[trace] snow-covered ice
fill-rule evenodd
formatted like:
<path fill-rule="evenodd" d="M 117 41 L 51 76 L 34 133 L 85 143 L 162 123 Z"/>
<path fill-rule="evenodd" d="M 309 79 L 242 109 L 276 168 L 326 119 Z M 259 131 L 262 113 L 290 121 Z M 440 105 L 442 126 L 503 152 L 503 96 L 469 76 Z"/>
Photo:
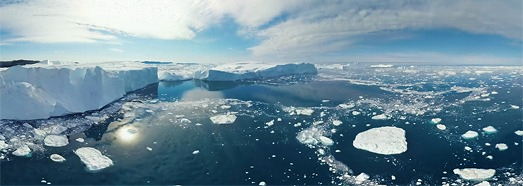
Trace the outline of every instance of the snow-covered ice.
<path fill-rule="evenodd" d="M 127 92 L 141 88 L 147 85 L 158 81 L 157 74 L 157 68 L 153 67 L 139 66 L 134 67 L 124 65 L 130 63 L 120 63 L 117 65 L 113 64 L 95 65 L 57 65 L 37 64 L 21 66 L 14 66 L 0 72 L 0 97 L 2 97 L 2 102 L 0 102 L 0 119 L 15 119 L 20 120 L 45 119 L 54 116 L 60 116 L 73 113 L 77 113 L 99 109 L 108 104 L 120 98 Z"/>
<path fill-rule="evenodd" d="M 357 184 L 361 184 L 370 178 L 370 176 L 362 172 L 363 173 L 361 173 L 357 176 L 355 178 L 355 183 Z"/>
<path fill-rule="evenodd" d="M 385 120 L 390 118 L 385 114 L 382 114 L 373 116 L 372 117 L 371 119 L 376 120 Z"/>
<path fill-rule="evenodd" d="M 473 186 L 491 186 L 489 182 L 487 181 L 483 181 L 479 183 Z"/>
<path fill-rule="evenodd" d="M 73 152 L 80 157 L 81 161 L 86 165 L 89 171 L 98 171 L 113 165 L 113 161 L 109 158 L 106 156 L 102 155 L 100 151 L 94 148 L 90 147 L 82 147 Z"/>
<path fill-rule="evenodd" d="M 433 124 L 437 124 L 441 122 L 441 118 L 434 118 L 432 119 L 431 120 L 432 125 Z"/>
<path fill-rule="evenodd" d="M 440 130 L 446 130 L 446 126 L 442 124 L 437 124 L 436 127 Z"/>
<path fill-rule="evenodd" d="M 23 146 L 18 147 L 12 154 L 16 156 L 27 156 L 31 153 L 31 149 L 26 145 L 21 145 Z"/>
<path fill-rule="evenodd" d="M 333 120 L 332 122 L 334 126 L 338 126 L 342 124 L 343 122 L 339 120 Z"/>
<path fill-rule="evenodd" d="M 496 130 L 493 126 L 489 126 L 484 128 L 483 127 L 483 131 L 488 134 L 496 133 L 497 132 L 497 128 Z"/>
<path fill-rule="evenodd" d="M 51 160 L 55 162 L 63 162 L 67 160 L 62 156 L 58 154 L 52 154 L 50 157 Z"/>
<path fill-rule="evenodd" d="M 282 76 L 289 75 L 317 74 L 317 68 L 312 64 L 305 63 L 295 64 L 271 64 L 255 62 L 237 62 L 239 63 L 225 64 L 209 69 L 197 71 L 194 74 L 194 78 L 209 81 L 234 81 L 250 79 L 259 79 Z"/>
<path fill-rule="evenodd" d="M 194 155 L 199 154 L 200 151 L 198 150 L 196 150 L 191 153 Z"/>
<path fill-rule="evenodd" d="M 511 105 L 511 108 L 514 109 L 519 109 L 520 107 L 516 105 Z"/>
<path fill-rule="evenodd" d="M 227 115 L 218 115 L 210 117 L 211 121 L 215 124 L 231 124 L 235 121 L 237 117 L 235 115 L 229 114 L 225 114 Z"/>
<path fill-rule="evenodd" d="M 495 175 L 496 171 L 493 169 L 489 169 L 469 168 L 465 168 L 463 169 L 454 169 L 453 172 L 461 177 L 462 179 L 472 181 L 484 181 L 489 179 Z"/>
<path fill-rule="evenodd" d="M 295 111 L 297 115 L 305 115 L 309 116 L 312 115 L 313 111 L 314 113 L 314 110 L 307 108 L 303 108 L 305 109 L 296 109 Z"/>
<path fill-rule="evenodd" d="M 472 139 L 477 137 L 478 135 L 479 134 L 475 131 L 468 131 L 460 136 L 462 136 L 462 138 L 467 139 Z"/>
<path fill-rule="evenodd" d="M 508 147 L 505 143 L 499 143 L 495 145 L 495 149 L 496 147 L 499 151 L 503 151 L 509 148 Z"/>
<path fill-rule="evenodd" d="M 331 139 L 327 137 L 321 136 L 320 135 L 319 139 L 323 145 L 328 146 L 332 146 L 334 143 L 335 142 Z"/>
<path fill-rule="evenodd" d="M 404 153 L 407 149 L 407 143 L 405 135 L 405 130 L 400 128 L 387 126 L 387 127 L 372 128 L 366 131 L 357 134 L 353 142 L 353 147 L 360 149 L 379 154 L 387 155 Z"/>
<path fill-rule="evenodd" d="M 515 134 L 519 136 L 523 136 L 523 131 L 522 130 L 518 130 L 514 132 Z"/>
<path fill-rule="evenodd" d="M 274 120 L 271 120 L 271 121 L 264 123 L 268 126 L 270 126 L 274 125 Z"/>
<path fill-rule="evenodd" d="M 68 140 L 67 136 L 63 135 L 49 135 L 44 138 L 44 143 L 46 146 L 55 147 L 60 147 L 65 146 L 69 143 Z"/>
<path fill-rule="evenodd" d="M 0 140 L 0 150 L 7 148 L 9 145 L 4 142 L 6 141 Z"/>

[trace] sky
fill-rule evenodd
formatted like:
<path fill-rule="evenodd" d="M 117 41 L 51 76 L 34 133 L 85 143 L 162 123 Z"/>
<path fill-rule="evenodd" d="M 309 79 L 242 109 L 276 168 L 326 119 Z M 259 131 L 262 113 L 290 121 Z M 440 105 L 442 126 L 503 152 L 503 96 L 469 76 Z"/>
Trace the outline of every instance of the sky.
<path fill-rule="evenodd" d="M 459 64 L 523 64 L 523 0 L 492 1 L 488 0 L 440 0 L 436 1 L 408 0 L 373 0 L 363 1 L 341 0 L 221 0 L 90 0 L 86 1 L 56 0 L 1 0 L 0 5 L 0 60 L 26 59 L 91 62 L 108 61 L 160 61 L 214 63 L 246 61 L 279 62 L 417 62 Z"/>

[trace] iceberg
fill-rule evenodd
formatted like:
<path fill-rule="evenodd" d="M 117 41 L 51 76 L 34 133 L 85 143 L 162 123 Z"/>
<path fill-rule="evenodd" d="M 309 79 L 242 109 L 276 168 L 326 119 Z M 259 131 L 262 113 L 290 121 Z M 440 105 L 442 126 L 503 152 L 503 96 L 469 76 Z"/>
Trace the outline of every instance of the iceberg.
<path fill-rule="evenodd" d="M 522 130 L 518 130 L 514 132 L 515 134 L 519 136 L 523 136 L 523 131 Z"/>
<path fill-rule="evenodd" d="M 371 117 L 371 119 L 376 120 L 385 120 L 390 118 L 388 116 L 384 114 L 379 114 L 381 115 L 376 115 Z"/>
<path fill-rule="evenodd" d="M 211 121 L 215 124 L 231 124 L 235 121 L 237 117 L 234 115 L 228 114 L 226 115 L 218 115 L 210 117 Z"/>
<path fill-rule="evenodd" d="M 94 148 L 90 147 L 82 147 L 73 152 L 80 157 L 80 160 L 86 165 L 88 170 L 91 171 L 98 171 L 113 165 L 113 161 L 109 158 L 108 157 L 101 154 L 101 152 Z"/>
<path fill-rule="evenodd" d="M 6 141 L 4 141 L 0 140 L 0 150 L 4 149 L 8 147 L 10 146 L 4 142 Z"/>
<path fill-rule="evenodd" d="M 497 128 L 496 130 L 493 126 L 489 126 L 484 128 L 483 127 L 483 131 L 487 134 L 492 134 L 497 132 Z"/>
<path fill-rule="evenodd" d="M 44 143 L 46 146 L 55 147 L 60 147 L 65 146 L 69 143 L 67 137 L 64 135 L 49 135 L 44 138 Z"/>
<path fill-rule="evenodd" d="M 335 142 L 331 139 L 327 137 L 321 136 L 320 135 L 319 139 L 323 145 L 328 146 L 332 146 L 334 143 Z"/>
<path fill-rule="evenodd" d="M 197 79 L 209 81 L 235 81 L 251 79 L 260 79 L 267 78 L 290 75 L 314 75 L 318 73 L 317 68 L 312 64 L 305 63 L 293 64 L 271 64 L 255 62 L 240 62 L 238 63 L 226 64 L 214 67 L 209 69 L 196 71 L 194 74 L 194 79 Z"/>
<path fill-rule="evenodd" d="M 429 123 L 436 124 L 437 124 L 441 122 L 441 118 L 435 118 L 431 119 L 431 122 Z"/>
<path fill-rule="evenodd" d="M 505 143 L 499 143 L 495 145 L 495 148 L 498 148 L 499 151 L 503 151 L 509 148 L 508 147 Z"/>
<path fill-rule="evenodd" d="M 404 153 L 407 149 L 407 144 L 404 130 L 400 128 L 394 127 L 385 127 L 373 128 L 363 132 L 357 134 L 353 142 L 353 146 L 358 149 L 360 149 L 379 154 L 388 155 Z"/>
<path fill-rule="evenodd" d="M 474 131 L 467 131 L 467 132 L 462 135 L 461 134 L 462 138 L 467 139 L 472 139 L 477 137 L 478 135 L 478 133 Z"/>
<path fill-rule="evenodd" d="M 469 168 L 465 168 L 463 169 L 454 169 L 453 172 L 461 177 L 462 179 L 472 181 L 484 181 L 489 179 L 494 176 L 496 171 L 493 169 L 487 169 Z"/>
<path fill-rule="evenodd" d="M 436 127 L 440 130 L 446 130 L 446 126 L 442 124 L 437 124 Z"/>
<path fill-rule="evenodd" d="M 26 145 L 22 145 L 24 146 L 21 146 L 15 150 L 12 154 L 16 156 L 29 156 L 31 152 L 31 149 Z"/>
<path fill-rule="evenodd" d="M 62 156 L 58 154 L 52 154 L 50 157 L 51 160 L 55 162 L 59 162 L 60 163 L 66 161 L 66 159 Z"/>
<path fill-rule="evenodd" d="M 157 67 L 151 67 L 126 65 L 127 63 L 117 63 L 119 64 L 81 65 L 54 65 L 38 64 L 22 66 L 14 66 L 0 72 L 0 96 L 2 99 L 0 102 L 0 119 L 30 120 L 35 119 L 45 119 L 54 116 L 59 116 L 99 109 L 112 102 L 120 98 L 126 93 L 146 86 L 147 85 L 158 81 L 157 72 Z"/>

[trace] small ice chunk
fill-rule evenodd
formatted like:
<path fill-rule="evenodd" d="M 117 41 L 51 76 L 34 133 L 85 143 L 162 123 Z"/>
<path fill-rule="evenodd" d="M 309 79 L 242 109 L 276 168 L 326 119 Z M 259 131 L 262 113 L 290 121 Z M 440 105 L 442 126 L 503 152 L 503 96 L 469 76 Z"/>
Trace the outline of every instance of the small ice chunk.
<path fill-rule="evenodd" d="M 396 180 L 396 177 L 393 175 L 391 175 L 391 180 Z"/>
<path fill-rule="evenodd" d="M 81 161 L 86 165 L 89 171 L 98 171 L 113 165 L 113 161 L 109 158 L 108 157 L 101 154 L 101 152 L 94 148 L 90 147 L 82 147 L 73 152 L 80 157 Z"/>
<path fill-rule="evenodd" d="M 76 141 L 82 143 L 84 142 L 84 139 L 82 138 L 77 138 Z"/>
<path fill-rule="evenodd" d="M 296 114 L 301 115 L 305 115 L 309 116 L 313 114 L 312 113 L 315 111 L 309 108 L 304 108 L 306 109 L 296 109 Z"/>
<path fill-rule="evenodd" d="M 0 150 L 7 148 L 9 145 L 5 143 L 5 141 L 0 140 Z"/>
<path fill-rule="evenodd" d="M 55 147 L 60 147 L 65 146 L 69 143 L 67 137 L 64 135 L 49 135 L 44 138 L 44 143 L 46 146 Z"/>
<path fill-rule="evenodd" d="M 226 114 L 228 115 L 218 115 L 210 117 L 211 121 L 215 124 L 233 124 L 237 117 L 236 116 L 231 114 Z"/>
<path fill-rule="evenodd" d="M 232 107 L 229 105 L 223 105 L 219 108 L 226 109 L 228 109 Z"/>
<path fill-rule="evenodd" d="M 523 131 L 522 130 L 518 130 L 514 132 L 515 134 L 519 136 L 523 136 Z"/>
<path fill-rule="evenodd" d="M 191 153 L 194 155 L 195 155 L 199 153 L 201 151 L 198 150 L 196 150 Z"/>
<path fill-rule="evenodd" d="M 342 124 L 343 122 L 339 120 L 334 120 L 332 121 L 333 125 L 338 126 Z"/>
<path fill-rule="evenodd" d="M 356 115 L 354 116 L 359 115 L 362 113 L 357 111 L 352 111 L 352 115 Z"/>
<path fill-rule="evenodd" d="M 497 128 L 496 130 L 493 126 L 490 126 L 483 128 L 483 130 L 486 134 L 490 134 L 495 133 L 497 132 Z"/>
<path fill-rule="evenodd" d="M 332 146 L 334 143 L 335 142 L 331 139 L 327 137 L 321 136 L 320 135 L 319 139 L 323 145 L 324 144 L 326 146 Z"/>
<path fill-rule="evenodd" d="M 32 132 L 34 136 L 34 138 L 40 140 L 44 139 L 47 134 L 47 132 L 43 130 L 39 129 L 34 129 Z"/>
<path fill-rule="evenodd" d="M 499 151 L 503 151 L 509 148 L 508 147 L 505 143 L 499 143 L 495 145 L 495 148 L 498 148 Z"/>
<path fill-rule="evenodd" d="M 356 105 L 352 104 L 349 105 L 345 104 L 339 104 L 338 107 L 345 109 L 349 109 L 354 107 Z"/>
<path fill-rule="evenodd" d="M 145 148 L 149 151 L 152 151 L 152 148 L 151 147 L 147 147 Z"/>
<path fill-rule="evenodd" d="M 436 124 L 437 124 L 441 122 L 441 118 L 435 118 L 431 119 L 431 122 L 429 123 Z"/>
<path fill-rule="evenodd" d="M 322 103 L 325 103 L 331 101 L 329 100 L 322 100 Z"/>
<path fill-rule="evenodd" d="M 51 160 L 55 162 L 59 162 L 60 163 L 66 161 L 66 159 L 62 156 L 58 154 L 52 154 L 50 157 Z"/>
<path fill-rule="evenodd" d="M 466 146 L 463 148 L 467 151 L 468 151 L 472 152 L 472 148 L 467 146 Z"/>
<path fill-rule="evenodd" d="M 446 130 L 446 126 L 442 124 L 437 124 L 436 127 L 440 130 Z"/>
<path fill-rule="evenodd" d="M 487 181 L 483 181 L 479 183 L 473 186 L 490 186 L 490 183 Z"/>
<path fill-rule="evenodd" d="M 16 156 L 26 156 L 30 155 L 31 150 L 27 145 L 23 145 L 19 147 L 12 153 L 12 154 Z"/>
<path fill-rule="evenodd" d="M 511 105 L 511 108 L 514 109 L 519 109 L 520 107 L 516 105 Z"/>
<path fill-rule="evenodd" d="M 405 130 L 395 127 L 390 127 L 389 126 L 385 127 L 373 128 L 363 132 L 357 134 L 353 142 L 353 147 L 360 149 L 379 154 L 387 155 L 404 153 L 407 149 L 407 143 L 405 135 Z"/>
<path fill-rule="evenodd" d="M 258 184 L 261 186 L 266 186 L 266 183 L 263 181 L 262 181 Z"/>
<path fill-rule="evenodd" d="M 491 159 L 492 161 L 493 157 L 492 155 L 490 155 L 486 156 L 487 159 Z"/>
<path fill-rule="evenodd" d="M 274 125 L 274 120 L 271 120 L 271 121 L 264 123 L 268 126 L 270 126 Z"/>
<path fill-rule="evenodd" d="M 462 138 L 467 139 L 472 139 L 477 137 L 478 135 L 478 133 L 474 131 L 467 131 L 467 132 L 462 135 L 461 134 Z"/>
<path fill-rule="evenodd" d="M 355 178 L 355 183 L 359 185 L 359 184 L 363 184 L 362 183 L 370 178 L 370 176 L 362 172 L 363 173 L 361 173 L 357 176 Z"/>
<path fill-rule="evenodd" d="M 380 115 L 371 116 L 373 117 L 370 119 L 377 120 L 385 120 L 389 118 L 388 116 L 384 114 L 380 114 Z"/>
<path fill-rule="evenodd" d="M 494 176 L 496 171 L 493 169 L 487 169 L 469 168 L 465 168 L 463 169 L 454 169 L 453 172 L 461 177 L 462 179 L 472 181 L 484 181 L 489 179 Z"/>

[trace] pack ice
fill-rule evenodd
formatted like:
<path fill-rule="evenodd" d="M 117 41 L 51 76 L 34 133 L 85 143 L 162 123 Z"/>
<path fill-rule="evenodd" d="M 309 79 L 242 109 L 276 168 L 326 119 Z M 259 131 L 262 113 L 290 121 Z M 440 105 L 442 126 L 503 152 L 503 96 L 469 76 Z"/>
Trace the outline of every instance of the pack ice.
<path fill-rule="evenodd" d="M 113 165 L 113 163 L 111 159 L 106 156 L 102 155 L 101 152 L 94 148 L 90 147 L 82 147 L 73 152 L 80 157 L 80 159 L 87 167 L 89 171 L 97 171 L 108 167 Z"/>
<path fill-rule="evenodd" d="M 317 68 L 312 64 L 305 63 L 293 64 L 271 64 L 256 62 L 240 62 L 238 63 L 226 64 L 214 67 L 209 69 L 197 71 L 194 74 L 194 79 L 197 79 L 211 81 L 235 81 L 249 79 L 267 78 L 274 77 L 289 75 L 317 74 Z"/>
<path fill-rule="evenodd" d="M 126 93 L 143 87 L 147 85 L 158 81 L 157 68 L 137 65 L 141 63 L 127 62 L 128 63 L 120 62 L 118 63 L 96 64 L 61 64 L 57 65 L 51 64 L 38 64 L 22 66 L 14 66 L 0 72 L 0 97 L 2 98 L 0 102 L 0 119 L 13 119 L 20 120 L 45 119 L 54 116 L 59 116 L 99 109 L 108 104 L 120 98 Z"/>
<path fill-rule="evenodd" d="M 383 127 L 373 128 L 363 132 L 357 134 L 353 142 L 353 146 L 358 149 L 360 149 L 379 154 L 388 155 L 404 153 L 407 149 L 407 144 L 404 130 L 400 128 L 387 126 L 388 127 Z"/>

